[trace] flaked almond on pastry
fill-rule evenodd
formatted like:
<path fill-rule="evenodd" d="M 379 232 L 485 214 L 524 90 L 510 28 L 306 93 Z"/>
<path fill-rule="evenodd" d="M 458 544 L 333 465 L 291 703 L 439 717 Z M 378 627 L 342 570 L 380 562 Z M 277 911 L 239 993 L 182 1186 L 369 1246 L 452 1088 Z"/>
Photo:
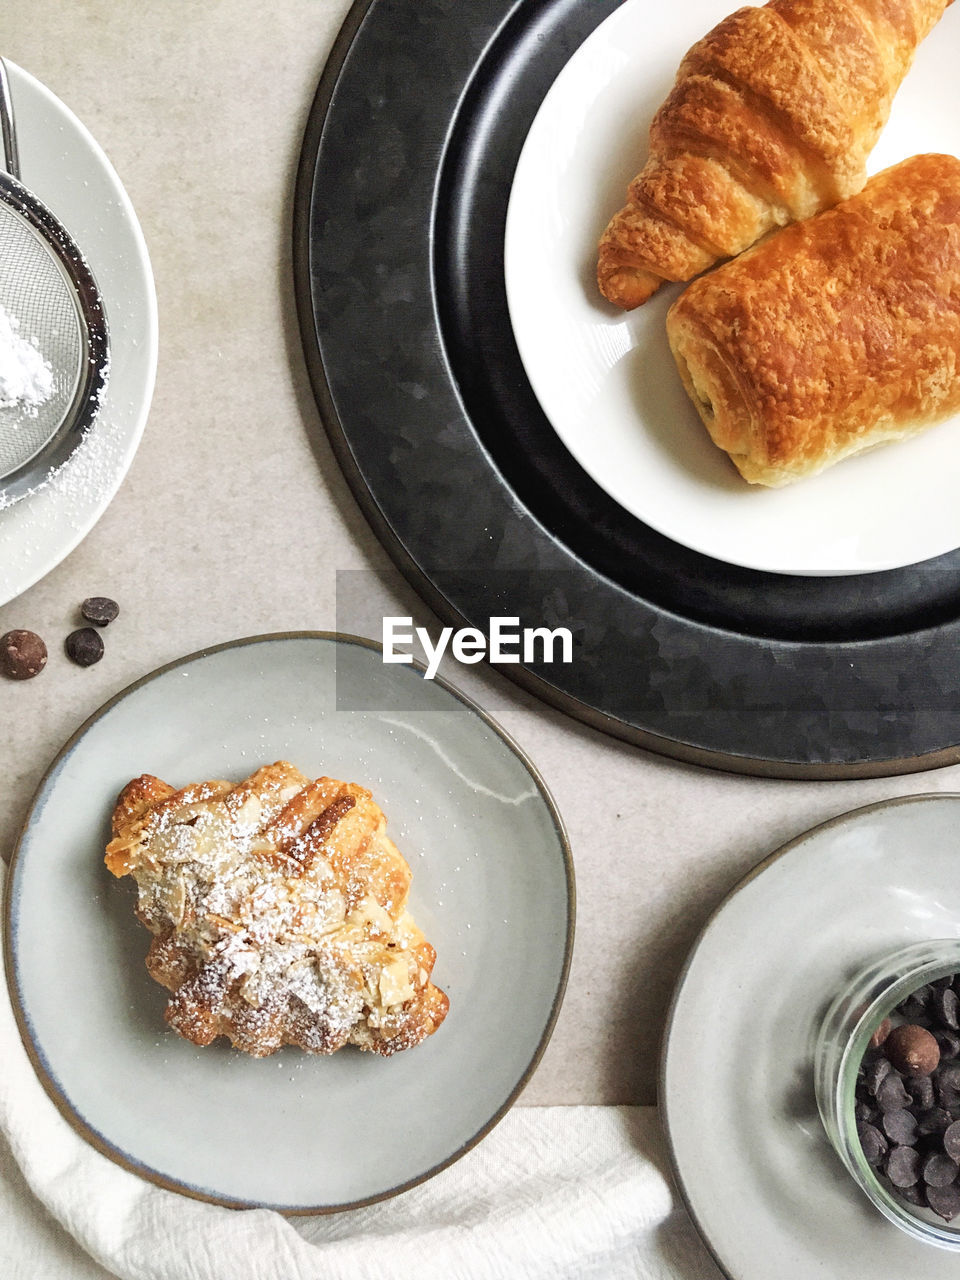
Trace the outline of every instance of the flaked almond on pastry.
<path fill-rule="evenodd" d="M 312 781 L 283 760 L 261 768 L 240 783 L 205 781 L 179 790 L 148 774 L 129 782 L 117 799 L 105 861 L 114 876 L 133 875 L 139 889 L 137 916 L 154 936 L 146 960 L 151 977 L 172 992 L 164 1016 L 171 1027 L 194 1044 L 206 1045 L 222 1034 L 237 1048 L 256 1057 L 268 1056 L 285 1044 L 328 1055 L 348 1043 L 386 1056 L 415 1045 L 438 1029 L 448 1010 L 448 997 L 429 981 L 436 956 L 406 908 L 412 872 L 385 831 L 385 816 L 364 787 L 323 777 Z"/>

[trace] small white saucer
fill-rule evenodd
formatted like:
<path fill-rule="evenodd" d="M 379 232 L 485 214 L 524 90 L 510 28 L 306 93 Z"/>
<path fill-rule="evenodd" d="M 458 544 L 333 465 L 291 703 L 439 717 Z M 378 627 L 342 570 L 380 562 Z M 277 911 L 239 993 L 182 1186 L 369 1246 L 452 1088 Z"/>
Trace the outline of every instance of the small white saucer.
<path fill-rule="evenodd" d="M 565 984 L 573 938 L 573 870 L 564 830 L 544 784 L 519 748 L 474 705 L 440 680 L 428 681 L 410 666 L 384 665 L 379 646 L 351 637 L 298 633 L 254 638 L 195 654 L 145 677 L 103 707 L 64 748 L 41 785 L 7 876 L 5 951 L 7 979 L 21 1035 L 43 1085 L 70 1123 L 106 1156 L 162 1186 L 231 1207 L 263 1205 L 294 1213 L 320 1213 L 381 1199 L 427 1178 L 468 1150 L 501 1118 L 530 1076 L 552 1031 Z M 133 886 L 113 880 L 102 863 L 109 816 L 118 790 L 131 778 L 149 771 L 178 785 L 209 777 L 241 780 L 262 763 L 287 758 L 313 777 L 326 774 L 370 786 L 412 871 L 411 910 L 438 953 L 433 978 L 451 999 L 444 1025 L 421 1046 L 385 1059 L 349 1047 L 327 1058 L 288 1048 L 259 1061 L 231 1049 L 223 1040 L 201 1049 L 168 1031 L 162 1016 L 167 996 L 143 967 L 150 936 L 135 918 Z"/>
<path fill-rule="evenodd" d="M 18 136 L 23 182 L 58 216 L 81 249 L 95 275 L 104 300 L 110 330 L 111 360 L 109 384 L 98 416 L 81 444 L 52 480 L 32 494 L 0 511 L 0 604 L 10 601 L 48 573 L 76 547 L 107 507 L 129 467 L 141 437 L 152 396 L 157 362 L 157 302 L 148 254 L 134 210 L 116 172 L 92 136 L 72 112 L 41 83 L 13 63 L 7 62 Z"/>
<path fill-rule="evenodd" d="M 708 1247 L 730 1280 L 810 1280 L 814 1277 L 872 1280 L 877 1276 L 922 1276 L 924 1280 L 957 1280 L 957 1255 L 913 1240 L 881 1216 L 850 1178 L 825 1135 L 813 1095 L 812 1048 L 822 1015 L 834 995 L 870 961 L 917 940 L 960 937 L 960 794 L 910 796 L 854 811 L 806 833 L 762 862 L 720 907 L 696 943 L 677 988 L 665 1038 L 659 1099 L 679 1187 Z"/>
<path fill-rule="evenodd" d="M 607 221 L 624 202 L 627 185 L 647 158 L 649 122 L 669 91 L 684 52 L 736 6 L 732 0 L 684 0 L 682 4 L 626 0 L 575 53 L 553 84 L 530 130 L 514 177 L 505 237 L 505 276 L 513 330 L 530 382 L 550 422 L 573 457 L 607 493 L 642 521 L 678 543 L 728 563 L 771 572 L 825 576 L 871 572 L 914 564 L 960 547 L 960 419 L 912 439 L 856 458 L 783 490 L 762 490 L 743 481 L 725 454 L 714 446 L 681 385 L 665 334 L 665 316 L 681 287 L 664 288 L 649 304 L 626 316 L 605 302 L 596 287 L 596 244 Z M 897 96 L 892 117 L 871 160 L 873 173 L 919 151 L 960 153 L 960 79 L 955 68 L 960 16 L 955 5 L 920 48 L 916 65 Z"/>

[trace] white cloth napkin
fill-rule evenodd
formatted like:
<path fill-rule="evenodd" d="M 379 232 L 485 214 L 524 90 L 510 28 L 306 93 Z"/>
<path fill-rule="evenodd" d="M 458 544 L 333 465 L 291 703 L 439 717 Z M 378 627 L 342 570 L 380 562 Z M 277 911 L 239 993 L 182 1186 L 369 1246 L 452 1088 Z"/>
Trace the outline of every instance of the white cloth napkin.
<path fill-rule="evenodd" d="M 434 1179 L 399 1197 L 368 1208 L 324 1218 L 288 1219 L 268 1210 L 232 1211 L 196 1202 L 145 1183 L 90 1148 L 62 1118 L 39 1084 L 20 1041 L 4 981 L 0 985 L 0 1128 L 7 1142 L 0 1142 L 0 1275 L 10 1280 L 218 1280 L 538 1280 L 719 1280 L 719 1273 L 677 1201 L 665 1175 L 665 1161 L 655 1108 L 613 1107 L 515 1108 L 477 1148 Z"/>

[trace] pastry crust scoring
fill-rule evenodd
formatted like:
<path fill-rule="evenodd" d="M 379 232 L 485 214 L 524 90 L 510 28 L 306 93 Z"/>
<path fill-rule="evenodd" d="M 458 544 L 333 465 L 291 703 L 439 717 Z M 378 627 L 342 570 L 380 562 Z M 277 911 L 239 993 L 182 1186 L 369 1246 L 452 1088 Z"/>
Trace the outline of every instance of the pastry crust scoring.
<path fill-rule="evenodd" d="M 290 764 L 282 761 L 261 768 L 238 785 L 212 780 L 178 790 L 150 774 L 126 785 L 117 800 L 105 862 L 115 876 L 133 875 L 139 889 L 137 916 L 154 936 L 146 959 L 150 974 L 172 993 L 165 1014 L 168 1024 L 188 1040 L 203 1046 L 223 1034 L 240 1050 L 261 1058 L 290 1043 L 313 1053 L 329 1054 L 350 1043 L 385 1056 L 417 1044 L 436 1030 L 446 1015 L 449 999 L 429 981 L 436 955 L 405 907 L 412 873 L 386 832 L 384 815 L 365 788 L 324 777 L 311 781 Z"/>

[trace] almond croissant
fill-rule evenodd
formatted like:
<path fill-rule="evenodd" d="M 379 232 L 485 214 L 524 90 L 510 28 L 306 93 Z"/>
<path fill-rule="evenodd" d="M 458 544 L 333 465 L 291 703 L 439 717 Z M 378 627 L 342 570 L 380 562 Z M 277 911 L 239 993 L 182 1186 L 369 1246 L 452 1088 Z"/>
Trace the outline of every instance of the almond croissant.
<path fill-rule="evenodd" d="M 288 1044 L 326 1055 L 349 1043 L 385 1056 L 417 1044 L 440 1027 L 448 1008 L 448 997 L 429 980 L 436 955 L 406 909 L 411 870 L 385 832 L 386 818 L 365 788 L 324 777 L 311 781 L 285 760 L 261 768 L 238 785 L 216 780 L 177 789 L 151 775 L 142 775 L 123 788 L 114 812 L 105 862 L 114 876 L 132 875 L 138 884 L 137 916 L 154 935 L 146 961 L 151 976 L 172 992 L 164 1017 L 177 1033 L 201 1046 L 226 1035 L 236 1048 L 261 1058 Z"/>
<path fill-rule="evenodd" d="M 859 192 L 866 183 L 866 162 L 889 115 L 894 97 L 920 45 L 953 0 L 772 0 L 765 7 L 745 7 L 724 20 L 689 52 L 680 67 L 676 84 L 651 125 L 650 159 L 628 189 L 628 203 L 608 224 L 599 245 L 598 284 L 605 297 L 626 310 L 647 301 L 664 281 L 687 281 L 722 259 L 738 256 L 769 231 L 813 215 Z"/>

